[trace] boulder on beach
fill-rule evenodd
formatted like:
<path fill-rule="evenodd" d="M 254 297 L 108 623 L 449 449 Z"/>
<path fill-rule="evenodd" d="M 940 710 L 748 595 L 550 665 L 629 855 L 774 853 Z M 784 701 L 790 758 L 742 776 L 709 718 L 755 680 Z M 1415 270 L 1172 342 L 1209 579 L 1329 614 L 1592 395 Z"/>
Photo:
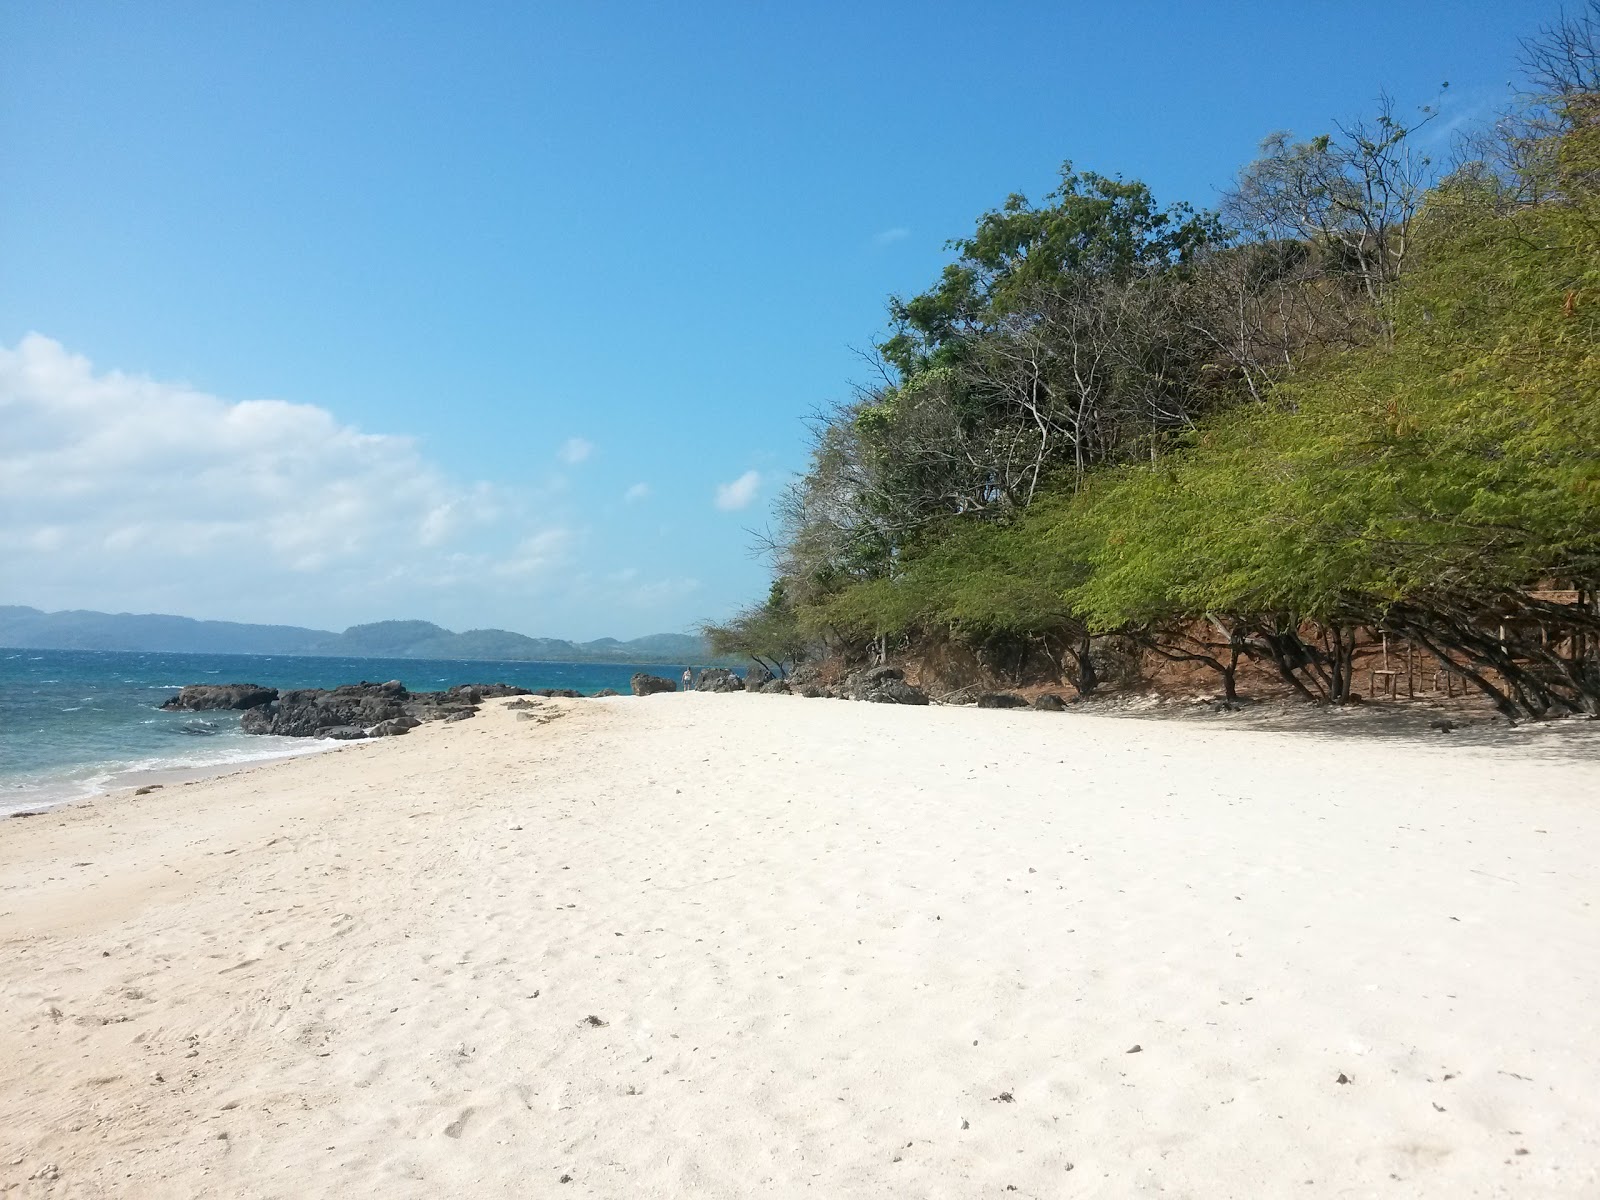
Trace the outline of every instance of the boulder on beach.
<path fill-rule="evenodd" d="M 479 699 L 502 695 L 527 695 L 529 690 L 502 684 L 458 686 L 442 692 L 411 693 L 397 681 L 375 683 L 363 682 L 330 689 L 294 689 L 277 693 L 273 701 L 244 710 L 239 723 L 245 733 L 296 737 L 349 736 L 344 734 L 328 735 L 326 731 L 351 727 L 367 731 L 383 726 L 389 735 L 409 729 L 424 722 L 463 718 L 475 714 Z"/>
<path fill-rule="evenodd" d="M 593 698 L 599 698 L 614 697 L 621 694 L 613 688 L 603 688 L 593 693 Z"/>
<path fill-rule="evenodd" d="M 927 705 L 930 701 L 924 692 L 905 681 L 904 673 L 900 668 L 884 665 L 853 673 L 844 682 L 841 694 L 849 699 L 873 703 Z"/>
<path fill-rule="evenodd" d="M 422 722 L 416 718 L 408 715 L 404 715 L 381 721 L 367 730 L 368 735 L 373 737 L 394 736 L 407 734 L 412 728 L 419 726 Z"/>
<path fill-rule="evenodd" d="M 465 703 L 476 704 L 486 699 L 535 695 L 550 695 L 555 689 L 541 689 L 536 691 L 518 686 L 501 683 L 483 684 L 457 685 L 447 690 L 443 695 Z"/>
<path fill-rule="evenodd" d="M 630 690 L 634 696 L 645 696 L 658 693 L 673 692 L 677 691 L 677 684 L 672 680 L 642 672 L 637 672 L 630 679 Z"/>
<path fill-rule="evenodd" d="M 1065 711 L 1068 702 L 1060 695 L 1053 693 L 1043 693 L 1033 701 L 1033 706 L 1036 710 L 1060 712 Z"/>
<path fill-rule="evenodd" d="M 165 701 L 160 707 L 168 711 L 245 710 L 270 703 L 278 698 L 278 690 L 249 683 L 187 685 L 182 687 L 179 693 Z"/>
<path fill-rule="evenodd" d="M 977 697 L 976 704 L 977 708 L 998 709 L 1012 709 L 1029 707 L 1029 702 L 1024 698 L 1013 693 L 1001 692 L 982 693 Z"/>
<path fill-rule="evenodd" d="M 341 725 L 320 729 L 315 736 L 320 739 L 337 740 L 358 740 L 365 739 L 368 735 L 367 730 L 359 726 L 349 725 Z"/>
<path fill-rule="evenodd" d="M 695 686 L 697 691 L 718 693 L 745 691 L 745 682 L 736 673 L 724 668 L 708 668 L 702 672 Z"/>

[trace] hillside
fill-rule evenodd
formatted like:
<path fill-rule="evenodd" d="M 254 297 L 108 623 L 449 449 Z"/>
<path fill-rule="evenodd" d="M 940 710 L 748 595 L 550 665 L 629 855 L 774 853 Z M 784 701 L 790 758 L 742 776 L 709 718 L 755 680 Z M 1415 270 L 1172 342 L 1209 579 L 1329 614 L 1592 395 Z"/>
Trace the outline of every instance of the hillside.
<path fill-rule="evenodd" d="M 340 632 L 288 626 L 209 621 L 164 614 L 112 614 L 82 610 L 47 612 L 24 606 L 0 606 L 0 645 L 28 649 L 103 650 L 179 653 L 219 653 L 349 657 L 534 661 L 687 662 L 710 656 L 700 638 L 684 634 L 656 634 L 625 641 L 611 638 L 582 643 L 550 638 L 535 638 L 506 630 L 480 629 L 457 633 L 426 621 L 396 620 L 354 626 Z"/>

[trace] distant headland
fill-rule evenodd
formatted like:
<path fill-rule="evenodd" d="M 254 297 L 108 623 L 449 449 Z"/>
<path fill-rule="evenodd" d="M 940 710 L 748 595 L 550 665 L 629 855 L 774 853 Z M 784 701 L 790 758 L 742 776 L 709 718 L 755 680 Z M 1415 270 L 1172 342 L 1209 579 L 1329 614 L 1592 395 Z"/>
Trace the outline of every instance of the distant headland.
<path fill-rule="evenodd" d="M 283 625 L 267 625 L 203 620 L 164 614 L 112 614 L 82 610 L 47 612 L 24 606 L 0 606 L 0 646 L 36 649 L 314 656 L 325 657 L 636 663 L 705 661 L 712 657 L 700 637 L 665 632 L 624 641 L 610 638 L 584 642 L 532 637 L 498 628 L 455 632 L 422 620 L 392 620 L 353 626 L 338 632 Z"/>

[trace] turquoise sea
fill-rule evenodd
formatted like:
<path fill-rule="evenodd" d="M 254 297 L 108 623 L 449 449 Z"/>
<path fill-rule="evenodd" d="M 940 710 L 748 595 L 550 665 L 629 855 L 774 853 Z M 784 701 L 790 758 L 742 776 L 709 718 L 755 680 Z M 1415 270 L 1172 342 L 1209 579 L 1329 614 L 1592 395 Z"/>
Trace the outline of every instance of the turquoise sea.
<path fill-rule="evenodd" d="M 440 690 L 456 684 L 501 682 L 528 687 L 572 688 L 586 693 L 609 687 L 627 693 L 629 677 L 639 669 L 677 679 L 685 665 L 505 662 L 0 649 L 0 814 L 74 799 L 116 786 L 127 774 L 192 769 L 323 750 L 329 742 L 247 735 L 239 730 L 237 712 L 168 713 L 157 707 L 186 683 L 246 682 L 281 688 L 331 687 L 346 683 L 399 679 L 412 691 Z"/>

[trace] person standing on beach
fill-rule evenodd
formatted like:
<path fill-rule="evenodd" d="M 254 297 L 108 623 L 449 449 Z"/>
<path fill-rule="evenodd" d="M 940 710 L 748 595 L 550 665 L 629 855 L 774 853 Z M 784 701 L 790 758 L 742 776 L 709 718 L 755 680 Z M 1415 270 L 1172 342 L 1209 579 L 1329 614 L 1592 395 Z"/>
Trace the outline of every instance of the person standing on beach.
<path fill-rule="evenodd" d="M 692 668 L 686 668 L 683 673 L 682 678 L 683 690 L 686 692 L 692 689 Z"/>

